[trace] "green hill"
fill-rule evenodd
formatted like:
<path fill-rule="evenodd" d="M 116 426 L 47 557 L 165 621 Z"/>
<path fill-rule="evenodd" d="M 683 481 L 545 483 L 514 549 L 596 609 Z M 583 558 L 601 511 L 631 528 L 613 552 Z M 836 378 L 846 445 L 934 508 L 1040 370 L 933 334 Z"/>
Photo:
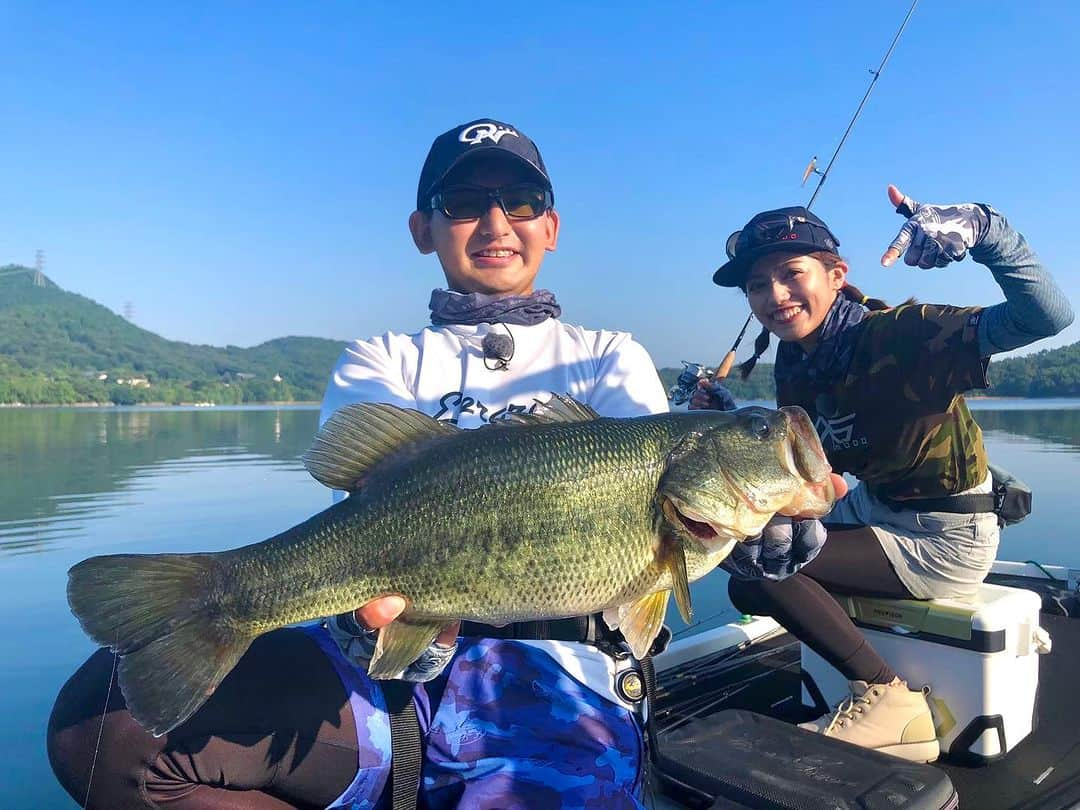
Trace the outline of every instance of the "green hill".
<path fill-rule="evenodd" d="M 11 264 L 0 268 L 0 404 L 68 404 L 84 402 L 127 404 L 213 402 L 219 404 L 278 401 L 319 401 L 330 371 L 342 349 L 342 342 L 312 337 L 284 337 L 250 348 L 197 345 L 168 340 L 137 326 L 90 299 L 64 290 L 31 268 Z M 991 389 L 975 395 L 1030 397 L 1080 397 L 1080 342 L 1066 347 L 991 362 Z M 747 382 L 732 378 L 728 384 L 738 399 L 771 399 L 774 395 L 771 365 L 762 363 Z M 659 369 L 665 387 L 671 386 L 682 369 Z"/>
<path fill-rule="evenodd" d="M 12 265 L 0 267 L 0 403 L 49 404 L 88 402 L 131 404 L 146 402 L 178 403 L 211 401 L 220 404 L 265 401 L 319 401 L 329 373 L 343 346 L 339 341 L 305 337 L 284 337 L 250 348 L 197 345 L 167 340 L 135 325 L 92 300 L 64 290 L 30 268 Z"/>

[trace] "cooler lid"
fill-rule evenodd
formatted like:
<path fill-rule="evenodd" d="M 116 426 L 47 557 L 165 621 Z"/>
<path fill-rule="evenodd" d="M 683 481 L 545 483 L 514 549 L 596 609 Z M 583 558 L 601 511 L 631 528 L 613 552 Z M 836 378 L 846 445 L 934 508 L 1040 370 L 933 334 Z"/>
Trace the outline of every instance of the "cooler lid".
<path fill-rule="evenodd" d="M 983 629 L 984 622 L 976 620 L 981 605 L 965 604 L 949 600 L 929 601 L 888 599 L 832 594 L 856 624 L 897 634 L 914 636 L 924 640 L 986 653 L 1003 651 L 1006 645 L 1006 632 L 1004 623 L 997 629 Z"/>

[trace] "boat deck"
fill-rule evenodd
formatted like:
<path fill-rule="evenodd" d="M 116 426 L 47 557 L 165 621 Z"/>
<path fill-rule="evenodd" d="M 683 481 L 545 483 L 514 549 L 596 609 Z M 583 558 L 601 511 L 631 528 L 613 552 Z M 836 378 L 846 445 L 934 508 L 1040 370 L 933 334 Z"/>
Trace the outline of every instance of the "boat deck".
<path fill-rule="evenodd" d="M 1041 657 L 1035 731 L 1004 757 L 982 767 L 971 767 L 941 759 L 934 765 L 947 772 L 958 792 L 962 808 L 1065 808 L 1080 805 L 1080 640 L 1080 621 L 1066 615 L 1052 615 L 1045 610 L 1059 608 L 1045 597 L 1041 623 L 1053 639 L 1053 652 Z M 659 673 L 655 716 L 662 750 L 663 735 L 698 717 L 729 708 L 747 709 L 794 723 L 812 719 L 800 700 L 801 676 L 799 642 L 782 629 L 762 639 Z M 695 806 L 695 798 L 659 777 L 659 786 L 672 805 L 658 799 L 657 807 Z"/>

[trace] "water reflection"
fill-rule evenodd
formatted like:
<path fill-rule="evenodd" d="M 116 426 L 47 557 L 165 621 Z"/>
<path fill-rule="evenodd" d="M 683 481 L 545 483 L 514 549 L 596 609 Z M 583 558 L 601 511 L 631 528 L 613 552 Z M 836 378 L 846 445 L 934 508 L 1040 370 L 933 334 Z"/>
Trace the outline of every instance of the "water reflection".
<path fill-rule="evenodd" d="M 988 442 L 996 432 L 1018 437 L 1024 437 L 1066 445 L 1072 449 L 1080 448 L 1080 409 L 1060 410 L 981 410 L 973 412 L 976 420 L 987 435 Z"/>
<path fill-rule="evenodd" d="M 71 537 L 83 521 L 139 505 L 138 493 L 147 486 L 147 479 L 208 465 L 281 464 L 298 466 L 298 456 L 308 447 L 317 423 L 317 412 L 310 409 L 255 410 L 107 410 L 0 410 L 0 461 L 5 472 L 0 494 L 0 556 L 44 550 Z"/>

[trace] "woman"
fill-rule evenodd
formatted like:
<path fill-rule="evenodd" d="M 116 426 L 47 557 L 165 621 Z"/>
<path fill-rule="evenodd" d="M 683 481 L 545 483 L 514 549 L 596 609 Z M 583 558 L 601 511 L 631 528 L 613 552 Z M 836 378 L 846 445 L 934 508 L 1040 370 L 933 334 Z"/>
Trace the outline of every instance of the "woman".
<path fill-rule="evenodd" d="M 743 612 L 774 617 L 850 680 L 852 695 L 832 717 L 811 726 L 825 734 L 916 761 L 932 761 L 940 753 L 925 692 L 911 689 L 870 645 L 827 590 L 888 597 L 923 599 L 972 596 L 992 565 L 998 542 L 997 516 L 992 512 L 971 513 L 972 499 L 954 497 L 992 491 L 982 434 L 963 400 L 962 391 L 987 387 L 985 372 L 989 357 L 1058 333 L 1073 321 L 1069 303 L 1018 232 L 995 210 L 983 204 L 919 205 L 890 185 L 889 201 L 910 218 L 881 260 L 887 267 L 903 254 L 907 265 L 940 268 L 967 255 L 988 267 L 1007 299 L 989 308 L 907 304 L 894 308 L 868 298 L 847 282 L 848 266 L 838 253 L 839 242 L 821 219 L 799 206 L 760 213 L 728 240 L 729 261 L 713 274 L 717 285 L 741 288 L 763 329 L 744 374 L 767 348 L 770 333 L 780 338 L 775 367 L 778 404 L 803 406 L 813 419 L 834 470 L 855 475 L 860 482 L 827 517 L 828 540 L 815 558 L 798 573 L 783 580 L 732 578 L 728 588 L 733 604 Z M 719 407 L 721 393 L 703 383 L 691 401 L 691 408 Z"/>

